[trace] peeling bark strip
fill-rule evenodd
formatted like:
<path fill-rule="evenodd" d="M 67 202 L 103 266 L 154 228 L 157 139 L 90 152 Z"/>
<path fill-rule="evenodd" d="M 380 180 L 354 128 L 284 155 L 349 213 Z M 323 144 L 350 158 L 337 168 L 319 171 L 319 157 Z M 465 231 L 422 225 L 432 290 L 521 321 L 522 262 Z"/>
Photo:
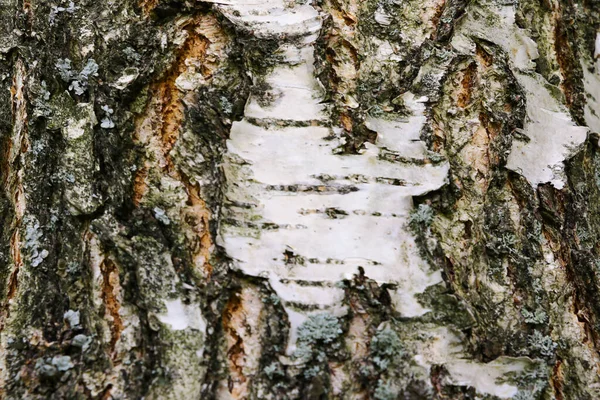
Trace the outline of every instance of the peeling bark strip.
<path fill-rule="evenodd" d="M 105 259 L 101 265 L 102 279 L 103 283 L 102 288 L 102 298 L 105 308 L 105 315 L 111 319 L 111 334 L 110 345 L 111 351 L 114 351 L 115 346 L 121 335 L 124 328 L 122 319 L 120 315 L 120 303 L 118 299 L 118 292 L 119 288 L 118 277 L 118 272 L 114 263 L 109 259 Z"/>
<path fill-rule="evenodd" d="M 56 0 L 52 2 L 2 2 L 0 13 L 0 399 L 472 399 L 600 399 L 600 189 L 600 8 L 590 2 L 415 0 L 137 0 L 114 2 Z"/>
<path fill-rule="evenodd" d="M 284 302 L 293 329 L 288 353 L 294 350 L 296 330 L 306 319 L 308 313 L 326 310 L 338 316 L 344 315 L 343 291 L 334 285 L 363 268 L 367 275 L 382 283 L 395 283 L 401 288 L 394 291 L 394 301 L 404 316 L 416 316 L 425 312 L 411 296 L 440 281 L 440 277 L 430 271 L 418 258 L 413 238 L 400 230 L 408 221 L 412 196 L 424 194 L 443 185 L 447 171 L 446 164 L 420 166 L 385 161 L 386 154 L 417 159 L 424 157 L 424 145 L 417 140 L 425 119 L 423 115 L 425 98 L 415 99 L 411 92 L 404 96 L 410 115 L 408 122 L 372 118 L 366 123 L 378 131 L 380 148 L 371 146 L 361 155 L 335 155 L 336 149 L 342 146 L 344 141 L 336 127 L 328 127 L 326 110 L 320 103 L 322 96 L 313 71 L 313 44 L 321 24 L 314 7 L 305 6 L 289 10 L 289 15 L 273 15 L 272 20 L 263 17 L 261 23 L 252 26 L 264 37 L 278 34 L 279 18 L 298 18 L 294 40 L 302 44 L 283 43 L 287 57 L 264 78 L 275 98 L 270 104 L 262 106 L 256 97 L 250 98 L 244 114 L 248 118 L 274 120 L 272 124 L 265 127 L 252 124 L 246 120 L 234 123 L 228 145 L 231 161 L 225 166 L 230 190 L 225 193 L 229 202 L 222 230 L 223 247 L 245 274 L 267 277 Z M 254 14 L 268 15 L 269 6 L 262 8 L 225 8 L 227 12 L 237 11 L 251 25 Z M 278 121 L 319 122 L 318 126 L 286 126 Z M 297 193 L 296 186 L 315 185 L 315 192 Z M 386 182 L 404 182 L 400 187 Z M 300 287 L 297 280 L 305 282 Z"/>
<path fill-rule="evenodd" d="M 151 190 L 148 186 L 154 180 L 154 185 L 178 185 L 187 193 L 186 205 L 180 209 L 181 217 L 190 232 L 186 234 L 193 252 L 193 262 L 205 279 L 209 279 L 213 268 L 209 260 L 214 247 L 209 230 L 210 212 L 202 198 L 197 184 L 174 164 L 171 153 L 185 125 L 185 102 L 191 103 L 195 101 L 191 91 L 210 82 L 213 73 L 219 66 L 219 58 L 224 56 L 223 52 L 228 40 L 215 17 L 211 14 L 206 14 L 181 22 L 181 33 L 185 35 L 183 45 L 177 49 L 174 61 L 157 83 L 153 84 L 149 90 L 151 94 L 145 114 L 137 118 L 135 139 L 146 148 L 146 161 L 136 174 L 133 187 L 133 201 L 136 206 L 142 204 L 146 193 Z M 165 211 L 155 207 L 154 212 L 162 215 Z M 164 218 L 169 219 L 168 212 Z"/>
<path fill-rule="evenodd" d="M 10 259 L 9 263 L 11 271 L 5 289 L 0 319 L 0 331 L 4 328 L 5 320 L 10 316 L 10 304 L 18 288 L 18 275 L 23 262 L 23 257 L 21 251 L 22 241 L 21 226 L 26 205 L 22 180 L 23 173 L 22 168 L 22 154 L 28 150 L 27 113 L 25 93 L 25 86 L 26 72 L 22 59 L 16 59 L 13 81 L 10 87 L 13 129 L 3 146 L 2 153 L 2 180 L 5 193 L 11 204 L 13 217 L 9 224 L 11 233 L 10 238 Z"/>
<path fill-rule="evenodd" d="M 227 343 L 227 352 L 229 375 L 227 381 L 221 383 L 216 397 L 242 399 L 248 398 L 251 394 L 252 379 L 258 375 L 259 363 L 262 347 L 261 339 L 264 335 L 264 307 L 259 291 L 255 288 L 250 286 L 242 288 L 239 293 L 233 293 L 223 312 L 223 326 Z"/>

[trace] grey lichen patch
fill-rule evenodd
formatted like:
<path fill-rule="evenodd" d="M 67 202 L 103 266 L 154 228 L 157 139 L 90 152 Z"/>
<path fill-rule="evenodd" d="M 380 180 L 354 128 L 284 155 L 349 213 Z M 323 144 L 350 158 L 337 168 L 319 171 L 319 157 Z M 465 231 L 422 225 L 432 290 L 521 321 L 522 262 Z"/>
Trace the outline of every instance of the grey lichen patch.
<path fill-rule="evenodd" d="M 51 359 L 47 358 L 45 359 L 41 358 L 36 361 L 35 370 L 43 377 L 52 378 L 74 367 L 74 365 L 71 360 L 70 356 L 55 356 Z"/>
<path fill-rule="evenodd" d="M 368 357 L 364 359 L 358 372 L 361 380 L 368 382 L 367 387 L 371 395 L 375 398 L 384 400 L 415 393 L 425 397 L 431 394 L 431 389 L 425 379 L 427 379 L 412 359 L 411 353 L 415 351 L 406 341 L 410 336 L 407 331 L 398 331 L 393 322 L 389 321 L 381 324 L 372 337 L 369 346 Z"/>
<path fill-rule="evenodd" d="M 101 128 L 107 129 L 111 129 L 115 127 L 115 125 L 112 119 L 111 120 L 111 116 L 114 112 L 114 110 L 107 105 L 104 105 L 101 107 L 105 114 L 104 118 L 101 121 Z"/>
<path fill-rule="evenodd" d="M 68 326 L 72 329 L 76 329 L 80 327 L 80 315 L 79 311 L 69 310 L 65 312 L 63 316 L 65 320 L 70 325 Z"/>
<path fill-rule="evenodd" d="M 32 90 L 36 95 L 33 101 L 34 107 L 33 118 L 43 117 L 49 117 L 52 111 L 48 102 L 50 100 L 51 94 L 48 89 L 46 81 L 42 81 L 37 84 L 32 85 Z"/>
<path fill-rule="evenodd" d="M 400 393 L 400 389 L 394 382 L 379 381 L 375 390 L 374 395 L 374 399 L 379 400 L 392 400 L 397 399 Z"/>
<path fill-rule="evenodd" d="M 170 220 L 163 209 L 159 207 L 156 207 L 153 209 L 154 215 L 157 220 L 165 225 L 169 225 L 170 224 Z"/>
<path fill-rule="evenodd" d="M 54 356 L 52 359 L 52 365 L 54 365 L 59 372 L 63 372 L 68 370 L 74 367 L 74 365 L 71 360 L 71 356 L 62 355 L 60 356 Z"/>
<path fill-rule="evenodd" d="M 24 221 L 26 227 L 24 240 L 25 238 L 24 246 L 30 255 L 30 264 L 33 268 L 39 266 L 49 254 L 49 251 L 45 247 L 44 243 L 45 241 L 43 229 L 41 227 L 38 220 L 32 216 L 31 217 L 27 216 Z"/>
<path fill-rule="evenodd" d="M 72 338 L 71 345 L 80 348 L 82 352 L 86 352 L 90 347 L 93 342 L 93 338 L 90 337 L 83 334 L 79 334 Z"/>
<path fill-rule="evenodd" d="M 81 95 L 85 93 L 89 84 L 90 79 L 97 76 L 99 67 L 94 59 L 88 59 L 84 66 L 82 68 L 80 72 L 76 72 L 72 69 L 71 60 L 67 58 L 68 59 L 59 59 L 56 63 L 56 68 L 62 80 L 69 83 L 68 91 L 72 91 L 77 95 Z"/>
<path fill-rule="evenodd" d="M 326 362 L 331 357 L 339 354 L 344 350 L 340 341 L 343 332 L 340 319 L 330 314 L 324 313 L 310 315 L 306 321 L 298 328 L 297 348 L 293 356 L 304 364 L 305 368 L 303 374 L 305 378 L 310 379 L 319 375 L 323 375 L 328 369 Z"/>
<path fill-rule="evenodd" d="M 412 212 L 409 219 L 409 223 L 411 228 L 417 231 L 421 228 L 426 228 L 430 225 L 433 220 L 434 212 L 432 208 L 427 204 L 419 204 Z"/>
<path fill-rule="evenodd" d="M 533 400 L 552 395 L 552 389 L 549 383 L 549 372 L 547 367 L 542 363 L 534 363 L 521 375 L 508 380 L 509 382 L 518 384 L 519 392 L 512 398 L 516 400 Z"/>
<path fill-rule="evenodd" d="M 373 362 L 380 371 L 386 370 L 397 358 L 402 357 L 406 353 L 404 348 L 397 333 L 388 326 L 387 324 L 383 329 L 379 330 L 373 337 L 371 341 L 370 348 L 371 357 Z"/>
<path fill-rule="evenodd" d="M 48 21 L 51 26 L 56 25 L 57 19 L 58 16 L 64 13 L 68 15 L 69 14 L 74 14 L 78 8 L 73 1 L 68 1 L 68 3 L 65 1 L 59 1 L 59 5 L 52 5 L 50 13 L 48 17 Z M 66 5 L 61 5 L 64 3 Z"/>
<path fill-rule="evenodd" d="M 550 336 L 545 336 L 539 330 L 534 330 L 533 334 L 528 337 L 528 342 L 531 348 L 537 353 L 543 357 L 550 357 L 554 356 L 555 351 L 558 345 L 554 342 Z"/>
<path fill-rule="evenodd" d="M 548 316 L 544 310 L 540 309 L 536 309 L 536 310 L 532 312 L 524 308 L 524 309 L 521 310 L 521 313 L 525 319 L 526 322 L 532 324 L 536 325 L 540 325 L 546 323 L 548 319 Z"/>
<path fill-rule="evenodd" d="M 329 314 L 317 314 L 309 316 L 308 320 L 303 323 L 298 329 L 298 340 L 301 345 L 311 346 L 321 342 L 327 344 L 334 342 L 343 332 L 338 318 Z"/>

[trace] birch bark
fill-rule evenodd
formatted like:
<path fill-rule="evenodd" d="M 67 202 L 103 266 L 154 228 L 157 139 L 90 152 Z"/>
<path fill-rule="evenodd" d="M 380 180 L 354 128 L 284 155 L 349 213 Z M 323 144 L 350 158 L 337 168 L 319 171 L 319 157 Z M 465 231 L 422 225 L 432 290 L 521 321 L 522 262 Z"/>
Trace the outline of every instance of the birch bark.
<path fill-rule="evenodd" d="M 0 397 L 8 399 L 522 399 L 595 399 L 599 397 L 600 237 L 600 7 L 594 1 L 399 0 L 226 0 L 218 1 L 140 0 L 119 2 L 0 0 Z"/>

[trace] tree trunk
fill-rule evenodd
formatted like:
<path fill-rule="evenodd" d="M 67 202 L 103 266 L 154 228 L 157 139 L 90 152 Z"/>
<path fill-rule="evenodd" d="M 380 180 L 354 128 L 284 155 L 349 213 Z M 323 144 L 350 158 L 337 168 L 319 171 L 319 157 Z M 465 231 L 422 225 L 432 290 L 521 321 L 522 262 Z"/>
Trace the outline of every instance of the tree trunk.
<path fill-rule="evenodd" d="M 12 399 L 600 399 L 600 149 L 600 4 L 595 0 L 568 1 L 432 0 L 170 0 L 78 1 L 0 0 L 0 398 Z"/>

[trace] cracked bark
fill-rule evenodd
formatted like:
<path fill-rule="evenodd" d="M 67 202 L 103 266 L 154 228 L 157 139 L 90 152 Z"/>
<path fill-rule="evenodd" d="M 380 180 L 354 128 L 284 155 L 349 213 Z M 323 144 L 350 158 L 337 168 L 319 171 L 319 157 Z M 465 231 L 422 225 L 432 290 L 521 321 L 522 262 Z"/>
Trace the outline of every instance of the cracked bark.
<path fill-rule="evenodd" d="M 600 153 L 600 10 L 593 1 L 466 1 L 322 0 L 208 1 L 156 0 L 123 2 L 0 0 L 0 398 L 35 399 L 314 399 L 594 399 L 599 397 L 600 327 Z"/>

